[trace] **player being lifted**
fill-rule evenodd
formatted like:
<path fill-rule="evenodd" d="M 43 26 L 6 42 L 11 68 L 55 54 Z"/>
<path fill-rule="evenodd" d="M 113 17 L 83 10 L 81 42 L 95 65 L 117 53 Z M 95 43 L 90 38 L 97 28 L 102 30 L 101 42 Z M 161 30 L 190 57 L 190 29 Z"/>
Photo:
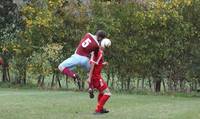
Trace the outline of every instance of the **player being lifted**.
<path fill-rule="evenodd" d="M 97 53 L 99 49 L 99 45 L 103 38 L 104 39 L 106 37 L 106 33 L 102 30 L 98 30 L 95 35 L 90 34 L 92 33 L 87 33 L 82 39 L 79 44 L 75 52 L 72 56 L 61 63 L 58 67 L 61 72 L 66 75 L 72 78 L 76 81 L 78 82 L 79 90 L 80 88 L 80 80 L 79 75 L 72 71 L 77 65 L 82 66 L 85 70 L 89 71 L 90 70 L 89 57 L 92 51 L 93 52 Z"/>
<path fill-rule="evenodd" d="M 90 98 L 94 98 L 93 91 L 93 89 L 97 89 L 99 91 L 98 98 L 98 102 L 96 107 L 95 114 L 99 114 L 108 113 L 109 111 L 104 108 L 104 106 L 108 99 L 110 98 L 111 94 L 109 89 L 106 83 L 103 79 L 101 75 L 101 72 L 104 65 L 108 65 L 108 62 L 104 62 L 103 54 L 103 50 L 107 47 L 111 46 L 111 41 L 108 39 L 106 38 L 102 40 L 100 48 L 97 54 L 92 54 L 92 56 L 90 60 L 91 65 L 91 69 L 90 70 L 88 82 L 89 84 L 89 88 Z"/>

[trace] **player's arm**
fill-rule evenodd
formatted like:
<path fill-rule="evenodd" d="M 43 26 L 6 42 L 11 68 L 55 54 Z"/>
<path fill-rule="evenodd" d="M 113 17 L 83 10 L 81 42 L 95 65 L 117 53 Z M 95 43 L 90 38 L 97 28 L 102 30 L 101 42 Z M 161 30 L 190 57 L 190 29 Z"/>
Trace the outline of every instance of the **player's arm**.
<path fill-rule="evenodd" d="M 95 64 L 91 62 L 91 65 L 88 79 L 89 87 L 89 88 L 93 89 L 92 84 L 91 86 L 92 82 L 92 75 L 94 68 L 94 66 Z"/>
<path fill-rule="evenodd" d="M 110 64 L 108 62 L 104 62 L 103 65 L 106 66 Z"/>
<path fill-rule="evenodd" d="M 89 89 L 88 90 L 89 96 L 91 99 L 94 98 L 93 88 L 95 87 L 93 87 L 92 78 L 92 74 L 94 69 L 94 65 L 96 64 L 92 63 L 91 64 L 91 68 L 90 69 L 88 81 Z"/>
<path fill-rule="evenodd" d="M 92 89 L 93 88 L 91 84 L 92 84 L 92 80 L 91 82 L 92 78 L 91 80 L 92 76 L 92 75 L 94 68 L 94 66 L 95 64 L 93 60 L 94 60 L 94 52 L 91 53 L 90 66 L 90 70 L 88 75 L 88 79 L 89 89 Z"/>

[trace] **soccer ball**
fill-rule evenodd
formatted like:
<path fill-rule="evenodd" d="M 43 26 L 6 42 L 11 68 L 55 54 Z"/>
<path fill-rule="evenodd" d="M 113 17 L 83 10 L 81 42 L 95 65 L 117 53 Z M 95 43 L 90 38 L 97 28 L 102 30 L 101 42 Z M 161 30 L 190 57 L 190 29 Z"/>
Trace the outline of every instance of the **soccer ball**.
<path fill-rule="evenodd" d="M 108 38 L 104 38 L 101 42 L 101 47 L 105 48 L 106 47 L 110 47 L 111 46 L 111 42 Z"/>

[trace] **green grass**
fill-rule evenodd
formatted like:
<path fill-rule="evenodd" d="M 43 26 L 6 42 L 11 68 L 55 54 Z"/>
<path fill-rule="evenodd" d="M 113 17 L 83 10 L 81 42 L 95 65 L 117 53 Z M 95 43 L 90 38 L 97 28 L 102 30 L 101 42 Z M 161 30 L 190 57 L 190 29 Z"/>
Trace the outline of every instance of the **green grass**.
<path fill-rule="evenodd" d="M 26 90 L 8 89 L 0 89 L 0 119 L 200 119 L 200 98 L 172 97 L 174 96 L 160 96 L 138 95 L 131 95 L 113 94 L 110 101 L 107 103 L 106 107 L 112 111 L 109 114 L 101 115 L 93 115 L 92 113 L 94 109 L 96 104 L 96 100 L 89 99 L 87 93 L 77 92 L 55 91 Z"/>

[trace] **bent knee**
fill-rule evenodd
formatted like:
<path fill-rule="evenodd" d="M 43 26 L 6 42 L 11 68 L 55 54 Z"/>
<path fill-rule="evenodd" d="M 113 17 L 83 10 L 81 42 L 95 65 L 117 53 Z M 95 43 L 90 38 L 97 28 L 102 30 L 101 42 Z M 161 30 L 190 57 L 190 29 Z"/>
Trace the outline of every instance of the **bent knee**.
<path fill-rule="evenodd" d="M 103 95 L 107 95 L 111 96 L 112 95 L 109 89 L 107 89 L 109 88 L 105 89 L 103 93 L 105 94 Z"/>
<path fill-rule="evenodd" d="M 109 92 L 110 93 L 104 93 L 104 95 L 112 96 L 110 95 L 113 95 Z"/>
<path fill-rule="evenodd" d="M 65 67 L 61 64 L 58 66 L 58 69 L 62 72 L 63 71 Z"/>

